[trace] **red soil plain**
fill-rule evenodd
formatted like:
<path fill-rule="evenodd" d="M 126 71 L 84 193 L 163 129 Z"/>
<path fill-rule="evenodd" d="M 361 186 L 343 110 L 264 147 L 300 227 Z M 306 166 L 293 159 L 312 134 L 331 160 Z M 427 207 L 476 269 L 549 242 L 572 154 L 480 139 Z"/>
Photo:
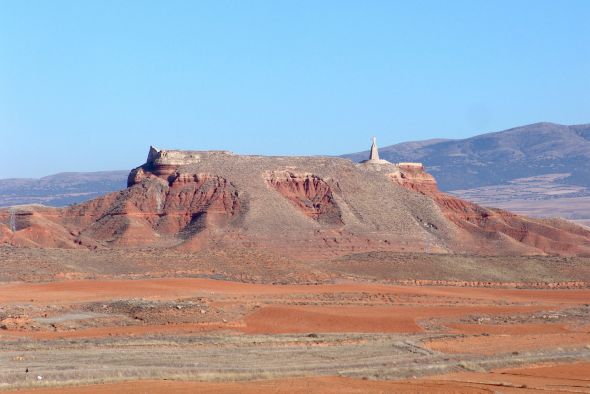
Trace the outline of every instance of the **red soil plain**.
<path fill-rule="evenodd" d="M 219 392 L 442 392 L 464 393 L 491 392 L 501 386 L 500 392 L 590 392 L 590 364 L 579 362 L 590 358 L 590 327 L 588 323 L 590 290 L 511 289 L 461 287 L 401 286 L 367 283 L 300 285 L 273 285 L 240 283 L 193 278 L 99 281 L 68 281 L 45 283 L 11 283 L 0 286 L 0 302 L 6 309 L 15 308 L 26 311 L 27 318 L 20 321 L 5 319 L 0 341 L 6 350 L 0 357 L 4 377 L 12 386 L 37 392 Z M 154 354 L 181 345 L 191 354 L 201 353 L 200 358 L 183 355 L 184 361 L 175 365 L 187 374 L 179 376 L 158 363 L 147 362 Z M 319 372 L 293 366 L 273 372 L 272 379 L 259 372 L 288 356 L 295 365 L 305 366 L 308 361 L 301 353 L 307 351 L 324 360 Z M 207 374 L 193 372 L 193 366 L 210 353 L 220 360 Z M 246 356 L 244 361 L 234 360 L 238 348 L 268 352 L 261 357 Z M 115 357 L 119 371 L 101 371 L 113 351 L 124 355 Z M 138 357 L 150 372 L 146 375 L 133 370 Z M 498 372 L 503 366 L 525 366 L 522 372 Z M 67 385 L 58 389 L 43 386 L 50 383 Z M 399 367 L 402 361 L 412 364 L 409 370 Z M 538 362 L 553 366 L 539 369 Z M 190 302 L 198 302 L 196 314 Z M 33 381 L 35 376 L 42 376 L 45 381 Z M 106 383 L 83 386 L 84 382 Z M 22 372 L 29 367 L 31 376 Z M 217 380 L 238 380 L 223 383 Z"/>
<path fill-rule="evenodd" d="M 131 172 L 128 189 L 64 209 L 30 206 L 0 210 L 0 390 L 43 393 L 178 392 L 447 393 L 590 392 L 590 232 L 566 221 L 533 219 L 479 206 L 438 192 L 434 179 L 417 164 L 364 163 L 328 158 L 272 158 L 234 155 L 224 152 L 152 151 L 147 163 Z"/>

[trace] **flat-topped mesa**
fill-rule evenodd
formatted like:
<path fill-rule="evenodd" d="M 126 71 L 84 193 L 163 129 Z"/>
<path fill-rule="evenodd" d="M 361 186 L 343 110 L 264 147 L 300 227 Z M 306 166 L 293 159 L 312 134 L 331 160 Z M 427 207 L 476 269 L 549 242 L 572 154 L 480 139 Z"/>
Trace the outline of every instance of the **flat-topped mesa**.
<path fill-rule="evenodd" d="M 170 181 L 177 174 L 179 167 L 192 165 L 206 162 L 211 159 L 247 158 L 228 151 L 223 150 L 211 151 L 164 150 L 150 145 L 148 156 L 145 164 L 131 171 L 128 180 L 128 187 L 138 183 L 150 174 Z M 410 190 L 425 192 L 437 191 L 436 182 L 432 176 L 427 173 L 422 163 L 414 162 L 407 162 L 393 163 L 380 158 L 375 136 L 373 136 L 369 159 L 362 162 L 358 165 L 368 170 L 385 171 L 389 179 Z M 277 156 L 277 160 L 286 159 Z"/>
<path fill-rule="evenodd" d="M 317 259 L 370 251 L 421 252 L 427 243 L 429 252 L 444 253 L 448 252 L 494 254 L 544 254 L 580 255 L 590 253 L 590 232 L 570 223 L 521 217 L 504 211 L 488 209 L 438 192 L 434 178 L 425 171 L 421 163 L 391 163 L 378 157 L 377 144 L 373 141 L 372 154 L 365 163 L 359 164 L 343 158 L 314 156 L 243 156 L 224 151 L 186 151 L 150 149 L 146 163 L 131 171 L 127 189 L 65 208 L 29 207 L 25 210 L 0 209 L 0 244 L 48 247 L 129 247 L 178 248 L 189 251 L 234 249 L 241 252 L 256 250 L 283 258 Z"/>

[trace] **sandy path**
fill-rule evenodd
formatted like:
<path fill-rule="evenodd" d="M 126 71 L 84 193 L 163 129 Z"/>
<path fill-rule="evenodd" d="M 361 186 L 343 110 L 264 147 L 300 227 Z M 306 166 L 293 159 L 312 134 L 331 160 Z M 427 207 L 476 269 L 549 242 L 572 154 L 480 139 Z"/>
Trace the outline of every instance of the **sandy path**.
<path fill-rule="evenodd" d="M 578 347 L 586 346 L 590 346 L 590 332 L 577 333 L 546 333 L 515 335 L 502 334 L 486 336 L 475 336 L 442 340 L 435 340 L 426 344 L 427 348 L 447 353 L 457 353 L 480 354 L 490 355 L 518 351 L 527 351 L 541 349 Z"/>
<path fill-rule="evenodd" d="M 573 379 L 588 382 L 588 386 L 590 389 L 590 362 L 582 362 L 580 363 L 553 365 L 545 365 L 531 366 L 524 368 L 517 368 L 501 369 L 493 372 L 506 375 L 526 376 L 548 378 Z"/>
<path fill-rule="evenodd" d="M 590 393 L 590 363 L 586 362 L 555 365 L 529 366 L 524 368 L 515 368 L 495 370 L 487 373 L 455 373 L 427 379 L 442 382 L 451 382 L 459 386 L 466 383 L 487 385 L 491 388 L 496 388 L 492 391 L 505 393 L 514 392 L 521 393 L 525 392 L 554 393 Z"/>
<path fill-rule="evenodd" d="M 576 330 L 565 325 L 566 324 L 544 323 L 540 323 L 536 324 L 532 323 L 518 324 L 500 324 L 496 325 L 490 324 L 472 324 L 450 323 L 445 326 L 453 329 L 453 332 L 471 334 L 507 334 L 512 335 L 535 334 L 550 334 L 559 333 L 582 332 L 589 331 L 587 330 Z"/>

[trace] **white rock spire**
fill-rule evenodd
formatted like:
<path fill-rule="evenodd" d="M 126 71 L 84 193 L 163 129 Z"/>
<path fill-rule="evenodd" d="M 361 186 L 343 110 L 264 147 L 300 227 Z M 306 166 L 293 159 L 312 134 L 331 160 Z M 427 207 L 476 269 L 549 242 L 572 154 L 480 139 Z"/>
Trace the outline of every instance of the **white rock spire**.
<path fill-rule="evenodd" d="M 372 137 L 372 142 L 370 156 L 369 160 L 374 161 L 379 161 L 380 159 L 376 141 L 376 137 Z"/>
<path fill-rule="evenodd" d="M 370 151 L 370 155 L 368 159 L 361 162 L 362 163 L 371 164 L 391 164 L 390 162 L 386 160 L 380 159 L 376 140 L 376 137 L 372 137 L 372 143 Z"/>

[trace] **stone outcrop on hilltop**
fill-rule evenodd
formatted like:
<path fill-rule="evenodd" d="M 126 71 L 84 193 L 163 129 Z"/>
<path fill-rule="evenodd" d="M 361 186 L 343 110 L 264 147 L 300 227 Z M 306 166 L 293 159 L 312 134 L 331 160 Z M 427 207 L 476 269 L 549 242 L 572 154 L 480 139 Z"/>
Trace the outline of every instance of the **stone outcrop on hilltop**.
<path fill-rule="evenodd" d="M 146 164 L 131 171 L 127 189 L 66 208 L 26 206 L 0 210 L 0 242 L 25 246 L 82 248 L 125 247 L 178 248 L 183 250 L 216 249 L 257 249 L 288 257 L 313 258 L 377 250 L 451 253 L 520 254 L 590 254 L 590 232 L 567 222 L 538 220 L 480 207 L 439 192 L 434 179 L 418 162 L 393 164 L 380 159 L 357 164 L 347 159 L 320 157 L 273 157 L 236 155 L 223 151 L 166 151 L 151 147 Z"/>

